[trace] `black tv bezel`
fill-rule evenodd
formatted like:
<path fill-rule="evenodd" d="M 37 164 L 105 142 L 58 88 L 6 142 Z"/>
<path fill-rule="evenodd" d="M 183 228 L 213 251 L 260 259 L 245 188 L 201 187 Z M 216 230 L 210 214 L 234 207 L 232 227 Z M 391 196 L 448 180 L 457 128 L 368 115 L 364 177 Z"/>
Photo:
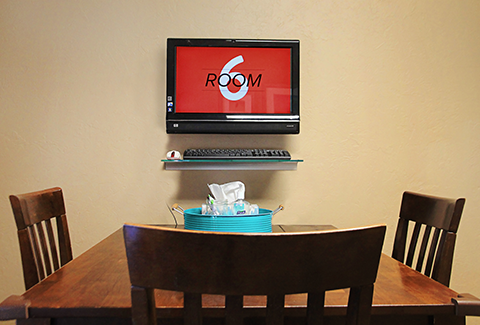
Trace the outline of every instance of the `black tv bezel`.
<path fill-rule="evenodd" d="M 167 56 L 166 131 L 170 134 L 182 133 L 197 134 L 205 133 L 210 134 L 298 134 L 300 130 L 299 85 L 299 67 L 300 61 L 299 54 L 300 40 L 247 39 L 181 38 L 167 38 Z M 228 114 L 206 113 L 175 113 L 176 61 L 176 49 L 180 46 L 203 47 L 240 47 L 291 48 L 291 79 L 292 83 L 291 106 L 291 114 Z"/>

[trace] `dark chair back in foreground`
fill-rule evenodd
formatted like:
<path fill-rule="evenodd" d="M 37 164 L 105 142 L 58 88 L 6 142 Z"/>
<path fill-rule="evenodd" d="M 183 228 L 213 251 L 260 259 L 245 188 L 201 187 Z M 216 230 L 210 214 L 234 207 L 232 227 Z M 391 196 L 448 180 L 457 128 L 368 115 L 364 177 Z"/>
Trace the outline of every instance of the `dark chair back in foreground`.
<path fill-rule="evenodd" d="M 267 295 L 266 324 L 283 324 L 285 294 L 308 293 L 307 324 L 319 324 L 323 316 L 325 291 L 350 287 L 350 293 L 347 311 L 347 324 L 369 324 L 373 291 L 386 229 L 384 225 L 339 230 L 289 233 L 261 233 L 251 234 L 192 231 L 161 227 L 127 224 L 123 227 L 132 291 L 132 316 L 134 324 L 156 324 L 156 314 L 154 288 L 184 292 L 184 314 L 185 324 L 202 324 L 202 293 L 226 295 L 226 324 L 242 324 L 243 295 Z"/>
<path fill-rule="evenodd" d="M 410 192 L 404 192 L 401 204 L 400 213 L 393 248 L 392 257 L 411 267 L 415 263 L 415 269 L 443 284 L 449 286 L 451 274 L 456 237 L 457 232 L 465 202 L 465 198 L 453 199 L 433 196 Z M 415 225 L 413 231 L 408 232 L 408 227 L 411 222 Z M 417 245 L 419 237 L 423 237 L 419 248 Z M 407 240 L 409 247 L 406 255 Z"/>
<path fill-rule="evenodd" d="M 10 200 L 14 215 L 17 227 L 24 275 L 25 286 L 27 290 L 34 285 L 42 280 L 68 262 L 72 260 L 72 252 L 63 195 L 61 188 L 57 187 L 40 191 L 18 195 L 11 195 Z"/>

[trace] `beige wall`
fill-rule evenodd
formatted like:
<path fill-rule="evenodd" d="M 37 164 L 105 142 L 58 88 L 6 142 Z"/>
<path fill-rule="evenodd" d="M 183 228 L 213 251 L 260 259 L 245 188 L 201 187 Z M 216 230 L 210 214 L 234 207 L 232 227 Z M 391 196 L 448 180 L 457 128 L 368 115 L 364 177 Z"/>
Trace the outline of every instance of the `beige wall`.
<path fill-rule="evenodd" d="M 75 257 L 127 222 L 164 223 L 173 222 L 166 206 L 177 202 L 186 207 L 198 207 L 208 193 L 207 183 L 240 180 L 246 184 L 248 200 L 269 209 L 282 203 L 287 209 L 275 217 L 275 223 L 323 223 L 344 227 L 387 222 L 388 230 L 384 251 L 390 255 L 401 195 L 404 190 L 419 191 L 436 195 L 468 198 L 460 228 L 451 286 L 456 290 L 480 295 L 480 261 L 476 247 L 479 243 L 480 175 L 480 2 L 476 0 L 398 1 L 387 0 L 233 1 L 142 0 L 138 1 L 83 0 L 79 1 L 3 1 L 0 6 L 0 299 L 24 292 L 16 230 L 7 195 L 58 186 L 64 188 Z M 297 136 L 216 136 L 166 135 L 164 123 L 165 89 L 165 49 L 167 37 L 295 38 L 301 40 L 301 134 Z M 287 148 L 295 158 L 304 159 L 297 171 L 235 172 L 166 171 L 160 161 L 168 150 L 209 146 Z"/>

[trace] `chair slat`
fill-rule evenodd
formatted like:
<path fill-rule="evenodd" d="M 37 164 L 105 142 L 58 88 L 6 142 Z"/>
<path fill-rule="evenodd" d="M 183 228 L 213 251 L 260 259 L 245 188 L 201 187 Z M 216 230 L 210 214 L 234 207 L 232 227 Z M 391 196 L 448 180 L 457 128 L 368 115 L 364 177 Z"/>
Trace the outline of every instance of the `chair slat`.
<path fill-rule="evenodd" d="M 406 265 L 411 266 L 412 266 L 415 253 L 420 232 L 422 224 L 420 223 L 415 223 L 415 226 L 412 234 L 408 252 L 407 259 L 405 263 Z"/>
<path fill-rule="evenodd" d="M 36 230 L 34 226 L 30 227 L 28 227 L 30 238 L 30 243 L 28 243 L 32 246 L 34 254 L 34 261 L 32 261 L 35 266 L 37 270 L 38 276 L 38 281 L 40 281 L 44 279 L 46 275 L 45 276 L 45 272 L 41 255 L 41 250 Z"/>
<path fill-rule="evenodd" d="M 420 249 L 417 260 L 416 266 L 416 270 L 422 273 L 422 269 L 424 264 L 424 260 L 426 253 L 428 245 L 430 239 L 430 235 L 432 227 L 430 226 L 426 226 L 424 230 L 424 233 Z"/>
<path fill-rule="evenodd" d="M 51 262 L 49 252 L 49 248 L 46 240 L 44 228 L 42 223 L 39 223 L 35 225 L 38 235 L 39 242 L 41 250 L 41 254 L 43 262 L 43 267 L 45 268 L 46 274 L 47 276 L 51 274 L 52 272 Z"/>
<path fill-rule="evenodd" d="M 186 325 L 202 325 L 202 295 L 198 293 L 192 293 L 184 292 L 184 319 Z"/>
<path fill-rule="evenodd" d="M 55 238 L 51 221 L 52 220 L 49 219 L 45 220 L 45 224 L 47 232 L 48 237 L 48 241 L 50 249 L 51 257 L 53 265 L 53 269 L 55 270 L 59 269 L 60 266 L 59 261 L 57 250 L 57 246 L 55 242 Z"/>
<path fill-rule="evenodd" d="M 397 226 L 394 244 L 392 255 L 392 257 L 403 263 L 405 262 L 405 254 L 407 237 L 409 224 L 409 220 L 407 219 L 399 218 Z"/>
<path fill-rule="evenodd" d="M 267 298 L 266 325 L 284 325 L 284 311 L 285 299 L 285 295 L 268 295 Z"/>
<path fill-rule="evenodd" d="M 432 274 L 432 278 L 445 285 L 449 287 L 451 268 L 453 261 L 454 250 L 456 239 L 456 234 L 452 232 L 448 232 L 444 231 L 442 234 L 441 245 L 441 253 L 437 254 L 435 261 L 433 270 Z M 445 239 L 442 238 L 445 237 Z"/>
<path fill-rule="evenodd" d="M 155 303 L 154 290 L 150 288 L 146 288 L 133 286 L 131 288 L 132 310 L 132 317 L 135 321 L 134 325 L 155 325 L 156 315 L 156 308 Z"/>
<path fill-rule="evenodd" d="M 61 262 L 61 266 L 63 266 L 67 263 L 73 259 L 73 255 L 71 245 L 71 241 L 68 227 L 67 218 L 65 214 L 63 214 L 57 217 L 56 216 L 57 224 L 58 242 L 62 244 L 59 245 L 60 256 Z"/>
<path fill-rule="evenodd" d="M 443 231 L 440 229 L 435 229 L 430 246 L 429 253 L 427 260 L 427 263 L 425 269 L 424 274 L 428 276 L 431 276 L 432 269 L 435 256 L 437 249 L 441 231 Z"/>
<path fill-rule="evenodd" d="M 350 292 L 349 301 L 347 309 L 347 318 L 346 325 L 369 325 L 371 316 L 371 306 L 373 298 L 374 286 L 372 283 L 371 285 L 357 286 L 350 288 Z"/>
<path fill-rule="evenodd" d="M 31 245 L 32 239 L 30 234 L 31 230 L 30 227 L 18 230 L 18 235 L 22 262 L 22 266 L 24 271 L 24 280 L 26 288 L 30 288 L 31 287 L 40 281 L 37 266 L 35 262 L 35 254 L 33 245 Z"/>
<path fill-rule="evenodd" d="M 243 295 L 227 295 L 225 299 L 226 315 L 226 325 L 243 325 Z"/>
<path fill-rule="evenodd" d="M 323 325 L 324 310 L 325 300 L 325 292 L 315 293 L 312 292 L 308 294 L 307 305 L 307 325 Z"/>

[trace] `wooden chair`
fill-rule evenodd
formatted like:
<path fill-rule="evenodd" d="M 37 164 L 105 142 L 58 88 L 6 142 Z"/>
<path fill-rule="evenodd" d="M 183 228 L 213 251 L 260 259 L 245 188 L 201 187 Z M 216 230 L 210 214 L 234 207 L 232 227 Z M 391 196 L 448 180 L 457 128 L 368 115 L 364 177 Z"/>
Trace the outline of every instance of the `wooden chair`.
<path fill-rule="evenodd" d="M 452 267 L 456 236 L 465 202 L 465 198 L 454 199 L 444 198 L 409 192 L 404 192 L 401 204 L 400 213 L 394 243 L 392 257 L 405 264 L 411 267 L 416 259 L 415 269 L 443 284 L 449 286 Z M 409 235 L 408 227 L 411 222 L 415 224 L 414 228 Z M 405 260 L 407 237 L 410 237 L 408 252 Z M 422 232 L 422 238 L 420 247 L 417 247 L 418 239 Z"/>
<path fill-rule="evenodd" d="M 18 195 L 11 195 L 10 200 L 17 227 L 24 275 L 25 286 L 27 290 L 34 285 L 68 262 L 72 260 L 72 252 L 63 195 L 61 188 L 57 187 L 40 191 Z M 52 219 L 55 219 L 55 225 L 52 225 Z M 56 227 L 57 236 L 53 235 Z"/>
<path fill-rule="evenodd" d="M 125 224 L 124 234 L 131 284 L 133 324 L 156 324 L 156 314 L 154 288 L 184 292 L 184 324 L 202 324 L 202 293 L 226 295 L 226 324 L 243 324 L 243 295 L 267 295 L 266 324 L 283 324 L 285 294 L 308 293 L 307 324 L 319 324 L 323 317 L 325 291 L 343 288 L 351 288 L 347 311 L 347 324 L 369 324 L 373 291 L 386 228 L 384 225 L 352 229 L 312 232 L 247 234 L 192 231 L 160 227 Z"/>

